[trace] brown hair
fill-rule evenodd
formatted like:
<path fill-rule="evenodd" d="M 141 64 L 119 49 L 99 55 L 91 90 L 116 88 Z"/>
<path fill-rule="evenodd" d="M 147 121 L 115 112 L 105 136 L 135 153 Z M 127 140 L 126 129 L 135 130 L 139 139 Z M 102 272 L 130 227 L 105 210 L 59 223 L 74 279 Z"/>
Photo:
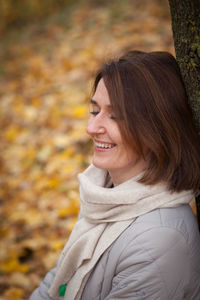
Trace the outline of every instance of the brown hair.
<path fill-rule="evenodd" d="M 147 53 L 139 51 L 131 51 L 126 54 L 117 60 L 113 60 L 103 66 L 98 72 L 94 84 L 94 93 L 101 78 L 104 80 L 110 99 L 113 110 L 116 115 L 120 130 L 125 142 L 131 146 L 138 154 L 144 157 L 147 149 L 148 157 L 148 166 L 139 182 L 146 184 L 154 184 L 163 181 L 167 183 L 169 190 L 174 191 L 191 190 L 198 191 L 200 184 L 200 146 L 198 134 L 194 126 L 184 86 L 178 65 L 174 57 L 170 54 L 166 52 L 153 52 Z"/>

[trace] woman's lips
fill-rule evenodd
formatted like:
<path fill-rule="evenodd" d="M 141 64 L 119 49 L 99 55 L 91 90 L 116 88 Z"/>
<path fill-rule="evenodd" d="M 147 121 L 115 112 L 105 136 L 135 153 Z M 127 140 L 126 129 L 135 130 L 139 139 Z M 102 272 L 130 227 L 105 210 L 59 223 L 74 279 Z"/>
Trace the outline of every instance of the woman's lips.
<path fill-rule="evenodd" d="M 101 152 L 109 151 L 116 146 L 116 144 L 107 142 L 99 141 L 94 141 L 95 146 L 95 150 Z"/>

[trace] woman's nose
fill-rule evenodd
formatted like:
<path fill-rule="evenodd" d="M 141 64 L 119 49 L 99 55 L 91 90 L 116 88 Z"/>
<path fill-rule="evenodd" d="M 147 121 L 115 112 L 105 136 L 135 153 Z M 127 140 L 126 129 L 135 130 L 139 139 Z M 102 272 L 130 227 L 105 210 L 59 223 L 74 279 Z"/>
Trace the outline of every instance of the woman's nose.
<path fill-rule="evenodd" d="M 90 135 L 101 134 L 105 133 L 106 130 L 104 124 L 103 125 L 103 120 L 97 116 L 96 117 L 92 117 L 88 120 L 87 129 L 86 127 L 86 132 Z"/>

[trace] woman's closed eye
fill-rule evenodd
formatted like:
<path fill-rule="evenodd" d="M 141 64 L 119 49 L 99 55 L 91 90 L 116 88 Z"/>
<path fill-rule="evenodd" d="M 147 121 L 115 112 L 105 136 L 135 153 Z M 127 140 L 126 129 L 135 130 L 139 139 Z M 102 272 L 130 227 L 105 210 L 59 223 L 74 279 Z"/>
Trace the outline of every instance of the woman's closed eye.
<path fill-rule="evenodd" d="M 90 100 L 93 102 L 91 104 L 90 102 L 90 107 L 89 108 L 90 114 L 94 115 L 95 117 L 100 111 L 100 110 L 99 106 L 95 103 L 94 102 L 93 104 L 94 100 Z"/>
<path fill-rule="evenodd" d="M 102 110 L 96 102 L 95 100 L 91 99 L 89 109 L 90 114 L 94 116 L 98 115 Z M 111 108 L 109 104 L 109 107 L 104 110 L 104 112 L 110 119 L 115 120 L 117 119 L 114 113 L 113 112 L 112 108 Z"/>
<path fill-rule="evenodd" d="M 95 116 L 101 112 L 96 110 L 91 110 L 90 113 L 91 114 Z M 113 120 L 114 120 L 118 119 L 112 114 L 109 114 L 109 118 Z"/>
<path fill-rule="evenodd" d="M 93 110 L 89 112 L 91 113 L 89 114 L 96 115 L 101 111 Z"/>

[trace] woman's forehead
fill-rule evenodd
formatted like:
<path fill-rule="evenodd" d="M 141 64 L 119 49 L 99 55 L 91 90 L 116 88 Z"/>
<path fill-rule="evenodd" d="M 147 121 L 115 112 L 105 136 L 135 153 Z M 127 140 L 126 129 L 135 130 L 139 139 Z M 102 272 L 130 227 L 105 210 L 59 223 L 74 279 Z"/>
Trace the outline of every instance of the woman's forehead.
<path fill-rule="evenodd" d="M 110 107 L 111 106 L 108 92 L 107 90 L 103 79 L 100 79 L 99 83 L 98 84 L 95 92 L 92 98 L 92 99 L 91 103 L 101 105 L 105 105 Z"/>

